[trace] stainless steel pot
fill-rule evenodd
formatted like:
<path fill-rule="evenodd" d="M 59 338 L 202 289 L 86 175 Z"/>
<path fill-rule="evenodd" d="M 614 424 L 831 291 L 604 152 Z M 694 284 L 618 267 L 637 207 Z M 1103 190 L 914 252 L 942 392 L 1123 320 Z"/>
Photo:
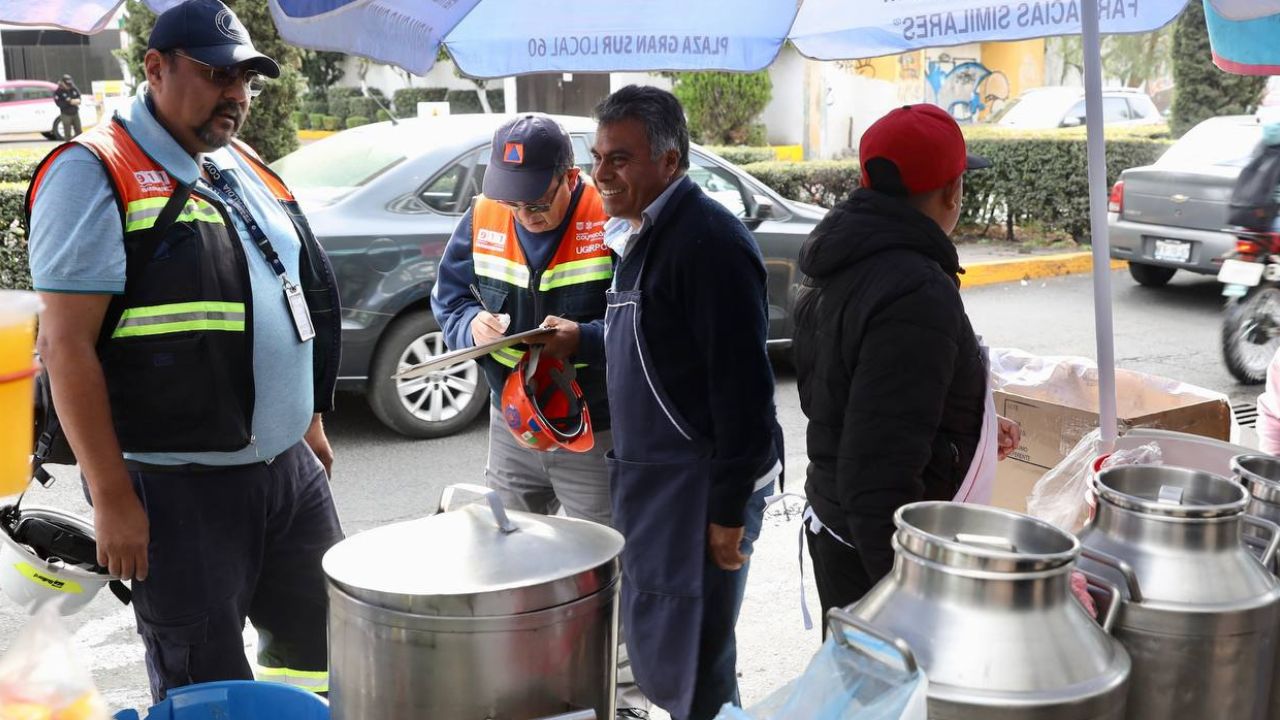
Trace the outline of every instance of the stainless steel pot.
<path fill-rule="evenodd" d="M 1251 555 L 1241 535 L 1246 523 L 1269 537 L 1263 560 L 1269 564 L 1274 558 L 1280 533 L 1274 524 L 1245 516 L 1247 496 L 1242 487 L 1222 477 L 1194 470 L 1163 466 L 1130 466 L 1105 469 L 1092 480 L 1098 507 L 1092 522 L 1081 531 L 1082 566 L 1119 580 L 1126 589 L 1115 632 L 1134 660 L 1128 718 L 1147 720 L 1154 718 L 1230 718 L 1243 720 L 1269 718 L 1268 702 L 1275 677 L 1280 583 Z"/>
<path fill-rule="evenodd" d="M 325 555 L 323 565 L 329 580 L 330 704 L 334 720 L 366 720 L 372 718 L 455 718 L 459 720 L 524 720 L 548 718 L 613 718 L 616 665 L 619 560 L 623 539 L 616 531 L 590 522 L 504 510 L 496 495 L 481 486 L 450 486 L 443 497 L 441 514 L 370 530 L 342 541 Z M 483 493 L 491 507 L 470 505 L 449 511 L 456 489 Z"/>
<path fill-rule="evenodd" d="M 1245 488 L 1249 495 L 1249 502 L 1245 510 L 1248 515 L 1275 523 L 1280 523 L 1280 458 L 1263 454 L 1242 454 L 1232 458 L 1230 465 L 1235 479 Z M 1265 534 L 1252 527 L 1246 527 L 1246 540 L 1266 540 Z"/>
<path fill-rule="evenodd" d="M 1103 628 L 1094 622 L 1072 596 L 1069 579 L 1080 547 L 1073 536 L 1037 519 L 993 508 L 940 502 L 925 502 L 905 506 L 895 514 L 895 569 L 849 611 L 908 645 L 929 679 L 929 716 L 931 720 L 1069 720 L 1097 719 L 1120 720 L 1124 715 L 1130 661 L 1122 646 L 1104 630 L 1114 621 L 1121 590 L 1095 577 L 1091 585 L 1105 598 Z"/>

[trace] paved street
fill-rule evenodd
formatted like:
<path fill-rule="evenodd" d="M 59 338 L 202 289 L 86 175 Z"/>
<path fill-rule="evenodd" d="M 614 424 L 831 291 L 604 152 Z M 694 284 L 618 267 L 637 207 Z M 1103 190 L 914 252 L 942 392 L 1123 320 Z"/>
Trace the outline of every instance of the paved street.
<path fill-rule="evenodd" d="M 444 483 L 479 480 L 485 456 L 485 423 L 478 422 L 462 435 L 435 441 L 407 441 L 382 429 L 359 397 L 340 397 L 341 409 L 327 421 L 337 457 L 334 491 L 348 533 L 431 512 Z M 1136 286 L 1124 271 L 1114 273 L 1116 342 L 1121 367 L 1166 375 L 1228 393 L 1235 403 L 1258 392 L 1235 385 L 1223 366 L 1218 351 L 1219 286 L 1211 280 L 1179 276 L 1168 288 L 1154 291 Z M 773 510 L 758 547 L 739 630 L 743 699 L 749 704 L 800 672 L 819 641 L 816 629 L 806 634 L 801 627 L 796 559 L 798 523 Z M 1084 275 L 1028 283 L 982 287 L 963 293 L 975 328 L 990 346 L 1015 346 L 1034 353 L 1094 355 L 1090 278 Z M 69 621 L 111 707 L 144 706 L 148 703 L 141 645 L 134 631 L 131 613 L 105 591 L 84 612 Z M 778 403 L 786 434 L 792 491 L 799 492 L 804 465 L 803 424 L 792 371 L 779 368 Z M 63 473 L 53 490 L 33 490 L 28 501 L 87 511 L 74 475 Z M 7 648 L 24 620 L 19 610 L 0 601 L 0 652 Z M 420 552 L 446 552 L 440 548 L 420 548 Z M 816 594 L 810 586 L 808 597 L 816 604 Z"/>

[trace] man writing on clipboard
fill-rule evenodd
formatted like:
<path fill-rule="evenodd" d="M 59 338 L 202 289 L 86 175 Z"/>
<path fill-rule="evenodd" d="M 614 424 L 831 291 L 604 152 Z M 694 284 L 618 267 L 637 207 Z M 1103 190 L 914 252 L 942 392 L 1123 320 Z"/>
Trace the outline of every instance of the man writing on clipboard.
<path fill-rule="evenodd" d="M 587 452 L 537 451 L 521 438 L 501 400 L 510 376 L 524 368 L 529 346 L 521 345 L 495 351 L 479 360 L 491 390 L 494 409 L 490 414 L 486 484 L 497 491 L 507 507 L 550 515 L 562 509 L 566 515 L 612 526 L 611 498 L 605 455 L 612 447 L 605 381 L 603 334 L 607 292 L 613 279 L 614 256 L 604 243 L 605 214 L 599 192 L 575 166 L 570 136 L 553 118 L 537 113 L 525 113 L 504 124 L 494 135 L 490 161 L 483 179 L 483 191 L 459 222 L 446 247 L 432 294 L 432 309 L 451 350 L 482 345 L 541 326 L 555 329 L 553 333 L 533 339 L 542 355 L 565 360 L 584 396 L 594 442 Z M 620 661 L 619 717 L 646 718 L 647 701 L 634 690 L 626 660 Z"/>
<path fill-rule="evenodd" d="M 491 412 L 486 481 L 510 508 L 547 514 L 563 509 L 568 516 L 611 524 L 609 486 L 604 454 L 611 448 L 604 373 L 603 328 L 605 293 L 612 279 L 613 257 L 602 241 L 605 216 L 599 194 L 574 165 L 571 138 L 553 118 L 537 113 L 524 113 L 502 125 L 495 133 L 490 162 L 483 178 L 483 192 L 461 218 L 446 247 L 432 294 L 432 309 L 451 350 L 481 345 L 542 326 L 554 328 L 554 333 L 535 339 L 543 355 L 566 360 L 567 367 L 576 366 L 576 380 L 586 399 L 595 445 L 585 453 L 534 451 L 513 434 L 503 412 Z M 498 409 L 506 380 L 525 356 L 527 344 L 494 351 L 479 360 Z"/>

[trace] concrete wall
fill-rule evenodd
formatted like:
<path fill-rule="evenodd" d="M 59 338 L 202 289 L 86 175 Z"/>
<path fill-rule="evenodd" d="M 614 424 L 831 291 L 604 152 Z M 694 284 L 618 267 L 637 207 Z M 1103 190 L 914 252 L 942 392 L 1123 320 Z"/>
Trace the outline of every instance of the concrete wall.
<path fill-rule="evenodd" d="M 769 69 L 772 85 L 772 97 L 759 119 L 766 125 L 769 144 L 777 145 L 797 145 L 803 143 L 805 126 L 804 121 L 805 99 L 805 68 L 808 61 L 796 52 L 792 46 L 786 45 Z"/>
<path fill-rule="evenodd" d="M 363 70 L 365 81 L 369 87 L 381 89 L 388 98 L 392 97 L 395 90 L 408 87 L 442 88 L 461 90 L 475 90 L 474 82 L 455 75 L 453 62 L 446 60 L 437 62 L 426 75 L 411 75 L 387 65 L 378 64 L 349 55 L 343 65 L 344 75 L 336 86 L 343 87 L 359 87 Z M 495 89 L 504 87 L 503 81 L 491 80 L 488 87 Z M 509 103 L 507 107 L 515 107 Z"/>

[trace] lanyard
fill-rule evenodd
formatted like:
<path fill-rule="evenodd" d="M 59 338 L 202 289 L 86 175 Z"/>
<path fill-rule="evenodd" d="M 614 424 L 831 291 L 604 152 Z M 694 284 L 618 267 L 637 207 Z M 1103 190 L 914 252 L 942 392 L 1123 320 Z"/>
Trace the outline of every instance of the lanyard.
<path fill-rule="evenodd" d="M 246 226 L 253 240 L 277 275 L 286 286 L 290 285 L 284 264 L 243 200 L 216 166 L 207 160 L 203 160 L 203 167 L 210 179 L 210 183 L 221 198 L 237 215 Z"/>
<path fill-rule="evenodd" d="M 284 299 L 300 341 L 304 343 L 316 336 L 303 291 L 288 279 L 286 267 L 243 200 L 215 165 L 205 159 L 203 166 L 215 191 L 222 199 L 240 218 L 248 230 L 253 240 L 282 283 Z"/>

